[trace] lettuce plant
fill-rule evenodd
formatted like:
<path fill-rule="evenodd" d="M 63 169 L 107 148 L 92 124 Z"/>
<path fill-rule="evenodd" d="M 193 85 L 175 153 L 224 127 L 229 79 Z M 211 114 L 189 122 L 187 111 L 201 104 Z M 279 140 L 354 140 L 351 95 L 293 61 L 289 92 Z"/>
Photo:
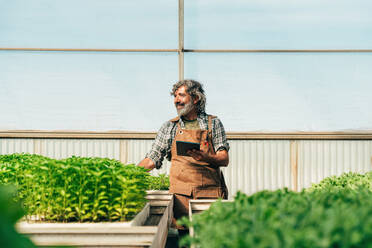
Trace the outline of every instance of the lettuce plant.
<path fill-rule="evenodd" d="M 199 214 L 193 215 L 193 222 L 185 218 L 180 222 L 194 229 L 195 235 L 182 240 L 182 244 L 193 245 L 204 248 L 216 247 L 300 247 L 372 247 L 372 194 L 370 184 L 370 172 L 363 175 L 349 173 L 338 177 L 331 177 L 324 180 L 319 184 L 301 192 L 294 192 L 287 189 L 281 189 L 274 191 L 261 191 L 249 196 L 239 192 L 233 202 L 224 202 L 218 201 L 211 205 L 210 209 Z"/>

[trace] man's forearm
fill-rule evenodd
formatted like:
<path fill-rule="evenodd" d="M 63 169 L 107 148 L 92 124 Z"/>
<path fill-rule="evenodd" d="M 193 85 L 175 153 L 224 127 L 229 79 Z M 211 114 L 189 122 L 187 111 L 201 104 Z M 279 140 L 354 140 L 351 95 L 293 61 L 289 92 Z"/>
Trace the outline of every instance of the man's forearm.
<path fill-rule="evenodd" d="M 216 152 L 216 154 L 210 154 L 208 151 L 204 150 L 197 150 L 193 149 L 193 150 L 188 151 L 188 154 L 196 160 L 205 162 L 213 166 L 218 167 L 225 167 L 227 166 L 229 162 L 229 158 L 228 153 L 226 150 L 221 150 Z"/>
<path fill-rule="evenodd" d="M 229 162 L 229 158 L 228 153 L 226 150 L 219 150 L 221 151 L 217 151 L 217 153 L 213 155 L 209 156 L 209 158 L 207 158 L 207 162 L 212 165 L 214 165 L 218 167 L 224 167 L 228 166 Z"/>
<path fill-rule="evenodd" d="M 143 167 L 149 171 L 150 171 L 155 168 L 155 164 L 151 159 L 146 157 L 146 158 L 141 161 L 138 165 L 139 166 Z"/>

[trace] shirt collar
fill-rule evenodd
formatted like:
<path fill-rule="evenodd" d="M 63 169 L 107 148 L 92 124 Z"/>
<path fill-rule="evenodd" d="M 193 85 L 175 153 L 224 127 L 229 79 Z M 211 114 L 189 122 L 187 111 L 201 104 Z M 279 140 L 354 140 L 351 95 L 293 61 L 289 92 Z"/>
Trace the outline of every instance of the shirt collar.
<path fill-rule="evenodd" d="M 202 130 L 207 130 L 208 124 L 208 115 L 204 112 L 198 114 L 197 118 L 199 125 Z M 171 120 L 172 121 L 176 123 L 178 120 L 180 123 L 181 128 L 185 128 L 184 122 L 183 122 L 182 118 L 177 117 Z"/>

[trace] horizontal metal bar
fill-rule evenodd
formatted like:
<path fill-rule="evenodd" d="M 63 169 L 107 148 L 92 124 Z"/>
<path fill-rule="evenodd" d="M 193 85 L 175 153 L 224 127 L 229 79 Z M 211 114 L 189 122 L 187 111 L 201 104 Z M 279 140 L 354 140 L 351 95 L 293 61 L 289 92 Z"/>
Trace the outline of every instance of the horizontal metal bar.
<path fill-rule="evenodd" d="M 261 132 L 227 132 L 227 138 L 231 140 L 372 140 L 372 131 L 355 131 L 353 132 L 269 132 L 265 133 Z M 100 132 L 78 131 L 48 131 L 26 130 L 5 130 L 0 132 L 0 138 L 40 138 L 87 139 L 154 139 L 156 135 L 156 132 L 139 132 L 117 131 Z"/>
<path fill-rule="evenodd" d="M 372 52 L 372 49 L 184 49 L 184 52 L 201 53 L 365 53 Z"/>
<path fill-rule="evenodd" d="M 56 51 L 61 52 L 59 51 L 72 52 L 177 52 L 180 50 L 176 49 L 98 49 L 94 48 L 90 49 L 86 48 L 0 48 L 0 51 Z"/>
<path fill-rule="evenodd" d="M 182 52 L 186 53 L 188 52 L 195 53 L 368 53 L 372 52 L 372 49 L 110 49 L 88 48 L 0 48 L 0 51 L 55 51 L 78 52 Z"/>

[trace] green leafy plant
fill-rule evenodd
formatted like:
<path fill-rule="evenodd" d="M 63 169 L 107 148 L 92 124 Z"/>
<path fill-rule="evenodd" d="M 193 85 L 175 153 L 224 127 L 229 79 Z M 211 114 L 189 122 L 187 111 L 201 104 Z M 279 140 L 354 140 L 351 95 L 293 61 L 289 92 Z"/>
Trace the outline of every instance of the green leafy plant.
<path fill-rule="evenodd" d="M 273 191 L 262 191 L 250 196 L 238 192 L 233 202 L 224 202 L 218 201 L 211 205 L 210 209 L 199 214 L 193 215 L 193 222 L 184 217 L 181 223 L 194 228 L 195 235 L 182 240 L 183 245 L 193 245 L 204 248 L 213 247 L 372 247 L 372 194 L 369 181 L 370 173 L 364 175 L 354 174 L 345 174 L 340 177 L 333 177 L 323 180 L 320 184 L 312 186 L 312 190 L 304 190 L 300 192 L 295 192 L 284 189 Z"/>
<path fill-rule="evenodd" d="M 28 248 L 32 248 L 36 247 L 30 240 L 30 239 L 23 235 L 18 233 L 15 228 L 16 222 L 24 215 L 24 211 L 20 203 L 14 200 L 14 196 L 16 195 L 16 188 L 9 186 L 0 186 L 0 247 Z"/>
<path fill-rule="evenodd" d="M 149 179 L 149 190 L 168 190 L 169 188 L 170 183 L 169 178 L 170 177 L 165 174 L 160 174 L 157 176 L 150 176 Z"/>
<path fill-rule="evenodd" d="M 35 219 L 45 221 L 74 222 L 127 221 L 134 217 L 143 207 L 146 202 L 145 195 L 149 185 L 150 176 L 144 168 L 133 165 L 124 165 L 116 160 L 104 158 L 86 158 L 73 156 L 67 159 L 57 160 L 38 155 L 24 154 L 0 155 L 0 185 L 15 184 L 19 191 L 17 198 L 23 202 L 27 214 L 26 219 Z"/>
<path fill-rule="evenodd" d="M 315 184 L 311 184 L 313 185 L 305 191 L 326 190 L 327 190 L 335 188 L 342 188 L 357 189 L 361 187 L 365 187 L 372 191 L 372 172 L 364 173 L 366 174 L 361 174 L 353 172 L 349 172 L 347 173 L 343 173 L 342 175 L 338 176 L 331 176 L 324 179 L 319 183 Z"/>

